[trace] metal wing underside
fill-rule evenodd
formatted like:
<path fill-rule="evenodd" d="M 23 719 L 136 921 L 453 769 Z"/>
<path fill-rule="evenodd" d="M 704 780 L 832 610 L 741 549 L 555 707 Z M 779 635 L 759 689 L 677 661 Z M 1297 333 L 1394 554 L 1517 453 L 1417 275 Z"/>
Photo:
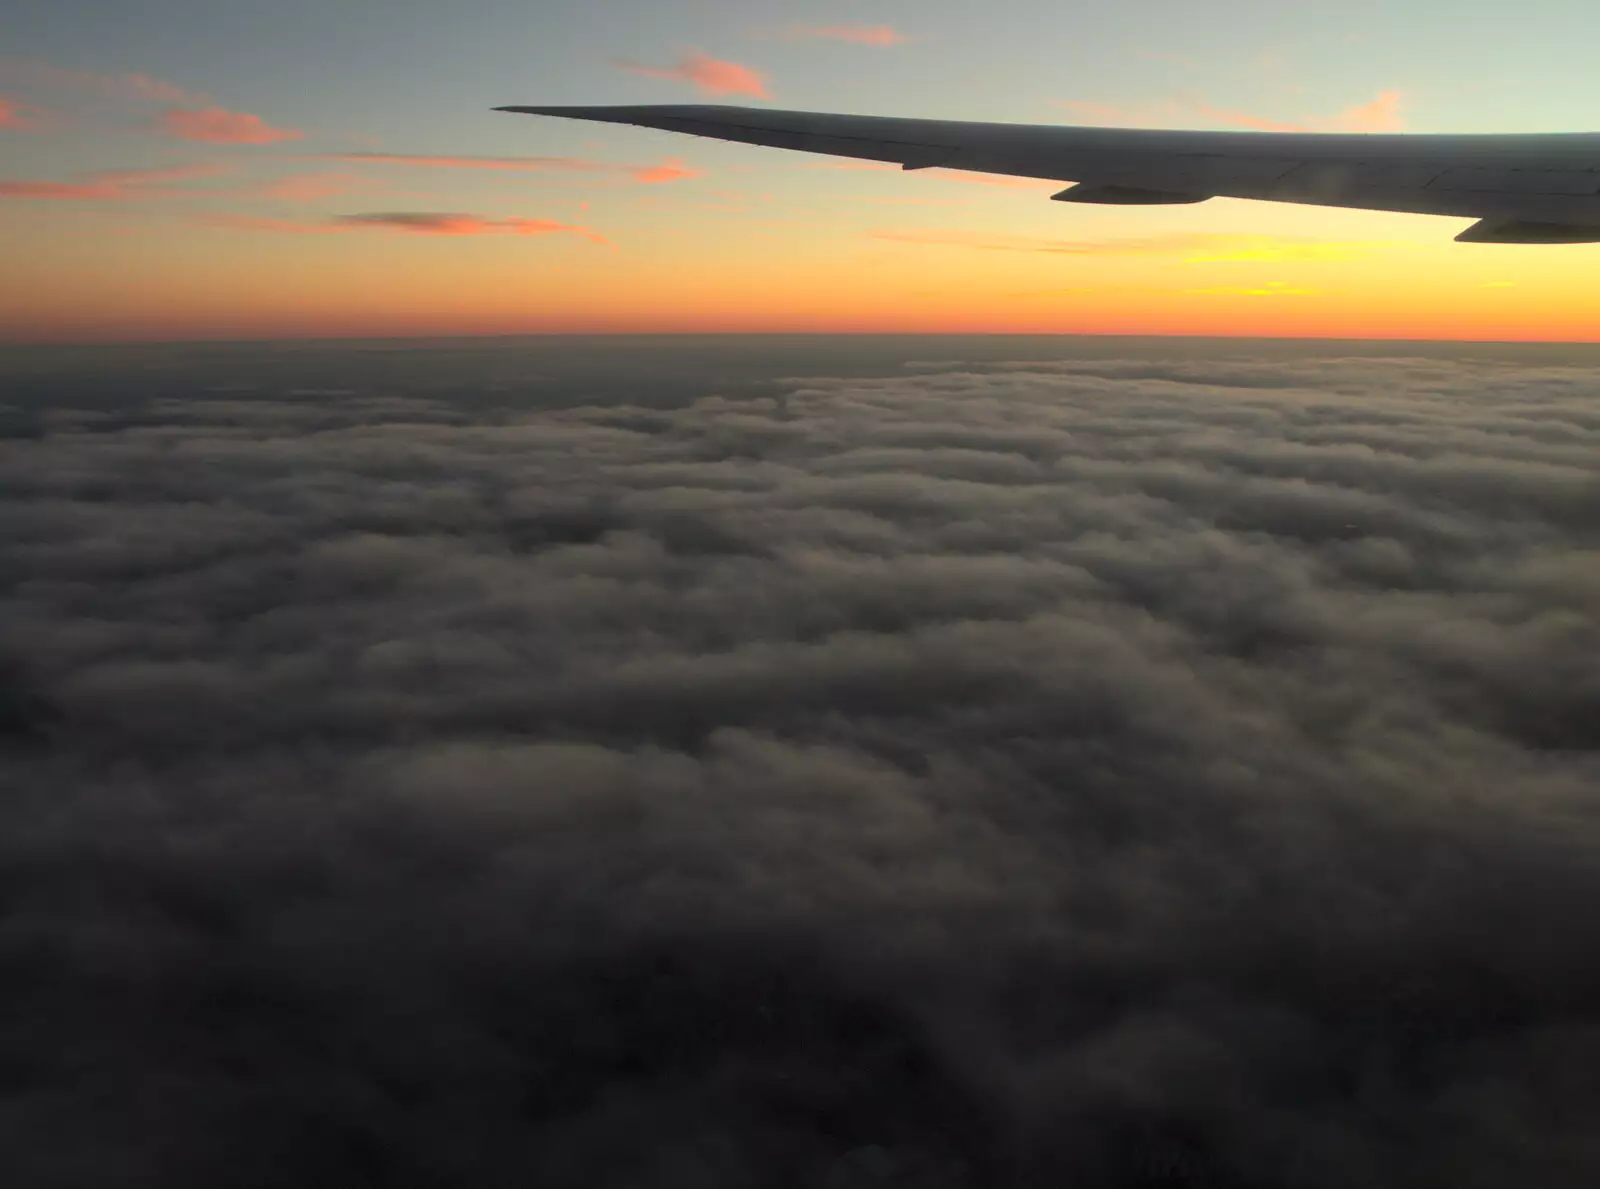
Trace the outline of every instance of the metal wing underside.
<path fill-rule="evenodd" d="M 509 106 L 496 110 L 642 126 L 743 143 L 898 164 L 907 169 L 939 167 L 1078 183 L 1054 197 L 1062 201 L 1127 204 L 1186 203 L 1228 197 L 1475 218 L 1481 220 L 1455 238 L 1470 242 L 1564 243 L 1600 242 L 1600 133 L 1438 135 L 1175 131 L 967 122 L 817 113 L 716 105 L 589 106 Z"/>

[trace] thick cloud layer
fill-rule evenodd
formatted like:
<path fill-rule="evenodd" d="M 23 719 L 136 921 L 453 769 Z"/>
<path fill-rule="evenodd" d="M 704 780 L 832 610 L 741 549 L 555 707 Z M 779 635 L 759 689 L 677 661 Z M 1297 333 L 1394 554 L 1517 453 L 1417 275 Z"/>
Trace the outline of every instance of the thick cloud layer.
<path fill-rule="evenodd" d="M 0 814 L 0 1144 L 14 1184 L 33 1186 L 865 1186 L 1566 1187 L 1600 1176 L 1600 552 L 1600 383 L 1592 369 L 1477 360 L 1276 358 L 917 363 L 889 376 L 793 379 L 767 395 L 525 408 L 486 380 L 472 399 L 379 390 L 247 392 L 13 413 L 30 427 L 0 455 Z"/>

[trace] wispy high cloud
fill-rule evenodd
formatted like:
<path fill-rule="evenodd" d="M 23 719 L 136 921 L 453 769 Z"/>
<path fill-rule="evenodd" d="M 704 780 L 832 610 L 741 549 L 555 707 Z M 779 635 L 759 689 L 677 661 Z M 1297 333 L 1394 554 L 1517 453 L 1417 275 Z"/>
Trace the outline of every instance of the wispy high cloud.
<path fill-rule="evenodd" d="M 199 107 L 207 106 L 212 102 L 208 96 L 156 77 L 140 73 L 114 73 L 69 69 L 35 60 L 0 59 L 0 78 L 11 84 L 59 92 L 86 94 L 129 102 Z"/>
<path fill-rule="evenodd" d="M 274 127 L 257 115 L 212 107 L 193 109 L 170 109 L 161 115 L 160 124 L 168 133 L 181 139 L 216 143 L 239 144 L 268 144 L 303 138 L 304 133 L 297 129 Z"/>
<path fill-rule="evenodd" d="M 513 218 L 496 219 L 460 212 L 371 212 L 336 216 L 328 220 L 309 222 L 231 215 L 208 216 L 203 222 L 213 226 L 236 229 L 306 234 L 335 233 L 367 229 L 436 236 L 465 236 L 495 234 L 534 236 L 564 233 L 579 236 L 599 244 L 609 244 L 606 239 L 588 227 L 545 219 Z"/>
<path fill-rule="evenodd" d="M 1403 97 L 1401 91 L 1389 90 L 1381 93 L 1370 102 L 1349 108 L 1333 119 L 1333 123 L 1341 130 L 1357 132 L 1391 132 L 1403 130 L 1404 122 L 1399 110 Z"/>
<path fill-rule="evenodd" d="M 167 109 L 154 116 L 154 128 L 179 139 L 223 144 L 270 144 L 303 138 L 302 130 L 274 126 L 258 115 L 224 108 L 208 95 L 152 75 L 69 69 L 41 61 L 0 58 L 0 85 L 30 97 L 50 96 L 50 102 L 68 111 L 89 115 L 98 123 L 112 110 L 118 120 L 126 118 L 129 107 L 161 105 Z M 15 126 L 14 119 L 19 107 L 26 116 L 29 105 L 7 98 L 0 98 L 0 127 Z"/>
<path fill-rule="evenodd" d="M 1278 132 L 1301 132 L 1311 130 L 1306 125 L 1276 120 L 1238 109 L 1220 107 L 1196 100 L 1191 107 L 1196 114 L 1212 122 L 1250 130 Z"/>
<path fill-rule="evenodd" d="M 1088 100 L 1067 99 L 1052 101 L 1052 105 L 1069 111 L 1075 119 L 1097 125 L 1153 124 L 1166 122 L 1172 117 L 1170 112 L 1155 114 L 1147 110 Z"/>
<path fill-rule="evenodd" d="M 168 189 L 166 183 L 216 175 L 225 171 L 223 166 L 213 163 L 194 163 L 185 165 L 114 171 L 104 171 L 83 175 L 73 181 L 48 181 L 26 180 L 0 181 L 0 197 L 52 199 L 128 199 L 160 197 L 182 192 Z"/>
<path fill-rule="evenodd" d="M 668 158 L 657 165 L 628 167 L 632 180 L 645 184 L 658 184 L 704 176 L 703 172 L 687 166 L 680 159 Z"/>
<path fill-rule="evenodd" d="M 627 59 L 615 59 L 613 65 L 641 76 L 689 83 L 708 96 L 743 95 L 759 98 L 771 98 L 763 75 L 754 69 L 731 61 L 714 58 L 697 51 L 689 51 L 680 56 L 676 64 L 670 67 L 657 67 Z"/>
<path fill-rule="evenodd" d="M 790 40 L 824 39 L 879 46 L 892 46 L 904 43 L 908 38 L 889 25 L 829 25 L 823 26 L 798 24 L 790 27 L 785 35 Z"/>
<path fill-rule="evenodd" d="M 994 234 L 960 229 L 912 229 L 871 232 L 870 238 L 906 243 L 961 247 L 992 251 L 1007 251 L 1090 256 L 1122 256 L 1179 255 L 1186 264 L 1349 260 L 1388 245 L 1376 243 L 1349 243 L 1210 233 L 1190 233 L 1077 241 Z"/>
<path fill-rule="evenodd" d="M 610 163 L 581 158 L 554 156 L 481 156 L 406 154 L 374 152 L 351 152 L 314 155 L 320 159 L 337 160 L 358 164 L 384 164 L 408 166 L 475 169 L 498 171 L 610 174 L 625 175 L 640 183 L 653 184 L 700 177 L 704 172 L 686 165 L 681 159 L 669 158 L 654 164 Z"/>
<path fill-rule="evenodd" d="M 1159 101 L 1148 105 L 1130 106 L 1075 100 L 1060 100 L 1055 103 L 1088 123 L 1117 126 L 1174 126 L 1203 122 L 1258 131 L 1281 132 L 1345 132 L 1374 133 L 1402 131 L 1405 123 L 1400 109 L 1405 95 L 1399 90 L 1385 90 L 1368 102 L 1352 106 L 1334 115 L 1290 121 L 1240 109 L 1216 105 L 1194 96 Z"/>
<path fill-rule="evenodd" d="M 469 235 L 492 234 L 535 235 L 569 233 L 601 243 L 607 242 L 590 228 L 544 219 L 515 218 L 491 219 L 470 214 L 430 212 L 383 212 L 345 215 L 336 217 L 337 224 L 361 228 L 380 228 L 420 234 L 443 235 Z"/>
<path fill-rule="evenodd" d="M 41 109 L 4 96 L 0 96 L 0 129 L 25 129 L 34 127 L 43 113 Z"/>
<path fill-rule="evenodd" d="M 384 164 L 426 167 L 461 168 L 503 171 L 553 172 L 596 172 L 609 168 L 601 163 L 577 158 L 548 156 L 479 156 L 389 153 L 383 152 L 348 152 L 311 155 L 320 159 L 337 160 L 361 164 Z"/>
<path fill-rule="evenodd" d="M 192 91 L 162 79 L 142 74 L 126 74 L 118 76 L 106 76 L 102 83 L 116 90 L 121 90 L 134 97 L 152 102 L 192 105 L 204 105 L 209 99 L 203 93 Z"/>

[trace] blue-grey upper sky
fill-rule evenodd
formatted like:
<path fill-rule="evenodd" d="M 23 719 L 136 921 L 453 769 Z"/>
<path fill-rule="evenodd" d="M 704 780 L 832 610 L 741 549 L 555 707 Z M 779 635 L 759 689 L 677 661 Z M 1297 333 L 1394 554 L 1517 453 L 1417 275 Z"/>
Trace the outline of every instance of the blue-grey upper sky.
<path fill-rule="evenodd" d="M 625 74 L 609 64 L 618 57 L 662 63 L 684 48 L 746 63 L 766 73 L 776 103 L 979 117 L 1049 120 L 1051 99 L 1133 105 L 1179 91 L 1286 119 L 1352 105 L 1385 88 L 1402 90 L 1415 127 L 1430 129 L 1588 129 L 1600 124 L 1600 80 L 1593 68 L 1594 8 L 1581 0 L 1399 4 L 1358 0 L 1336 5 L 1247 0 L 1142 0 L 1112 5 L 1041 5 L 1017 1 L 893 0 L 867 5 L 609 0 L 606 4 L 347 0 L 284 0 L 268 5 L 218 5 L 200 0 L 147 0 L 136 5 L 14 0 L 0 26 L 9 56 L 42 59 L 67 68 L 154 74 L 292 123 L 347 127 L 363 135 L 436 134 L 453 142 L 516 139 L 516 131 L 477 129 L 463 115 L 502 102 L 666 101 L 679 97 L 667 82 Z M 907 39 L 892 55 L 861 44 L 785 37 L 794 26 L 889 26 Z"/>

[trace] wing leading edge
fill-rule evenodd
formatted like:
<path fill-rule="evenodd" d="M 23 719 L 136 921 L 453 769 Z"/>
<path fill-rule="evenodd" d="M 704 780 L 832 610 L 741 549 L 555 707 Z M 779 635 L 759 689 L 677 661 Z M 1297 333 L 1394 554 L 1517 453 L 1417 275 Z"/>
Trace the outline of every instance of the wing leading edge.
<path fill-rule="evenodd" d="M 1436 135 L 1178 131 L 971 122 L 832 114 L 717 105 L 648 105 L 644 106 L 507 106 L 495 110 L 633 125 L 750 144 L 897 164 L 906 170 L 939 167 L 1077 183 L 1052 197 L 1065 202 L 1129 205 L 1188 203 L 1227 197 L 1475 218 L 1479 221 L 1455 238 L 1467 243 L 1600 243 L 1600 133 Z"/>

